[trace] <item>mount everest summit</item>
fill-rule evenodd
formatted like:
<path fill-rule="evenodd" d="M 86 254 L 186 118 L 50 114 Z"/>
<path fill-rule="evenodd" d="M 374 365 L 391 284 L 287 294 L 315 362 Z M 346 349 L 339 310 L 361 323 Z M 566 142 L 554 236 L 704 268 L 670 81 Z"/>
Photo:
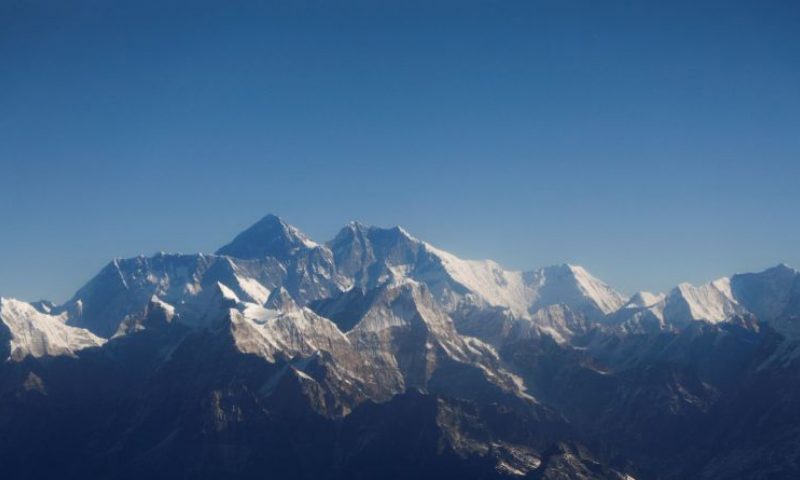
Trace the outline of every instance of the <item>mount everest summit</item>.
<path fill-rule="evenodd" d="M 578 265 L 563 264 L 526 272 L 509 271 L 492 261 L 463 260 L 416 238 L 403 229 L 347 224 L 329 243 L 316 243 L 277 216 L 268 215 L 211 255 L 168 254 L 113 260 L 64 304 L 0 300 L 0 463 L 12 478 L 39 478 L 55 474 L 67 478 L 416 478 L 662 479 L 795 478 L 800 472 L 800 272 L 782 264 L 759 273 L 738 274 L 698 286 L 682 284 L 663 294 L 640 292 L 628 299 Z"/>

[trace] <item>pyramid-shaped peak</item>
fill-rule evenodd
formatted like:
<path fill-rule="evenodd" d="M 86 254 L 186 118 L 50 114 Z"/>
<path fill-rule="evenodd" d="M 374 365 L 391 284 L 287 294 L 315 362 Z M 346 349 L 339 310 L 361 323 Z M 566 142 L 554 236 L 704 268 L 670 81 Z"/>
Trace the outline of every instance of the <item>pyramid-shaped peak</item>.
<path fill-rule="evenodd" d="M 359 230 L 361 231 L 369 229 L 369 227 L 356 220 L 351 220 L 353 221 L 348 222 L 346 226 L 345 227 L 346 229 L 355 230 Z"/>
<path fill-rule="evenodd" d="M 355 239 L 362 238 L 367 236 L 371 228 L 356 221 L 352 221 L 348 223 L 341 229 L 330 243 L 331 244 L 339 244 L 339 243 L 352 241 Z"/>
<path fill-rule="evenodd" d="M 313 248 L 318 245 L 310 240 L 305 234 L 295 227 L 287 223 L 277 215 L 269 214 L 240 234 L 231 242 L 218 250 L 216 254 L 245 259 L 255 259 L 273 257 L 279 260 L 285 260 L 296 254 L 299 250 Z"/>
<path fill-rule="evenodd" d="M 525 274 L 527 283 L 537 292 L 537 298 L 533 309 L 552 304 L 562 303 L 591 315 L 605 315 L 615 311 L 624 305 L 627 299 L 601 280 L 594 276 L 581 266 L 565 263 L 542 268 Z"/>
<path fill-rule="evenodd" d="M 664 294 L 655 294 L 651 292 L 645 291 L 639 291 L 632 296 L 628 301 L 627 306 L 632 307 L 637 307 L 641 308 L 648 307 L 652 306 L 664 300 L 665 296 Z"/>
<path fill-rule="evenodd" d="M 764 273 L 769 272 L 779 274 L 795 274 L 799 272 L 789 265 L 785 263 L 782 263 L 768 269 Z"/>

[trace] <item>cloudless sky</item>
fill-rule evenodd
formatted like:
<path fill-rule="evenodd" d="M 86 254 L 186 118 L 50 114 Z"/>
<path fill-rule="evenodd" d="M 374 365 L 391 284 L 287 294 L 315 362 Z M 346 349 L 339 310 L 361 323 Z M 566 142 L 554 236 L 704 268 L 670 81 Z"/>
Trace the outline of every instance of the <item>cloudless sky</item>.
<path fill-rule="evenodd" d="M 492 258 L 509 268 L 526 269 L 562 262 L 578 263 L 626 294 L 641 289 L 663 291 L 684 280 L 698 283 L 735 272 L 759 270 L 783 262 L 800 268 L 800 1 L 457 1 L 413 0 L 222 2 L 0 0 L 0 296 L 63 301 L 111 259 L 157 252 L 212 252 L 269 211 L 280 215 L 318 241 L 327 241 L 349 220 L 384 226 L 399 224 L 417 236 L 465 258 Z"/>

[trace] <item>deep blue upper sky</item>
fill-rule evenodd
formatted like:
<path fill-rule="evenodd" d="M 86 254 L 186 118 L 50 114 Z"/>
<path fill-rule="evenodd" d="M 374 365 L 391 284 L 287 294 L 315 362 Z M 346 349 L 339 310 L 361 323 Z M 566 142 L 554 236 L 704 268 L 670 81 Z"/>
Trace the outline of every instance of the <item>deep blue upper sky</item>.
<path fill-rule="evenodd" d="M 626 294 L 639 289 L 664 290 L 683 280 L 695 282 L 784 262 L 800 268 L 800 3 L 795 1 L 446 1 L 300 1 L 262 2 L 60 1 L 2 0 L 0 4 L 0 295 L 63 300 L 112 258 L 160 251 L 211 252 L 266 213 L 276 212 L 320 242 L 331 238 L 349 219 L 384 226 L 400 224 L 417 236 L 465 258 L 492 258 L 511 268 L 523 269 L 563 262 L 579 263 Z"/>

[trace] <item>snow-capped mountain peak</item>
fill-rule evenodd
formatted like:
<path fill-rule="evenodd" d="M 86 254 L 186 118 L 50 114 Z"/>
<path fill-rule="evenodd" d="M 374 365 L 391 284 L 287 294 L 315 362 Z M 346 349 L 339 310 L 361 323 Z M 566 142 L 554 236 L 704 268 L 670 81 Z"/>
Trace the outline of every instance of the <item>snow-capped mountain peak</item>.
<path fill-rule="evenodd" d="M 605 314 L 618 310 L 625 302 L 627 298 L 615 291 L 608 285 L 592 275 L 582 267 L 577 265 L 566 264 L 566 266 L 572 273 L 577 283 L 587 297 L 592 299 Z"/>
<path fill-rule="evenodd" d="M 268 257 L 273 257 L 279 260 L 285 260 L 298 252 L 298 250 L 316 248 L 317 244 L 309 239 L 305 234 L 276 215 L 269 214 L 234 238 L 232 242 L 220 248 L 216 254 L 242 259 L 258 259 Z"/>
<path fill-rule="evenodd" d="M 705 320 L 711 322 L 720 322 L 737 313 L 742 313 L 742 309 L 734 298 L 731 291 L 729 278 L 724 277 L 697 287 L 687 283 L 681 283 L 668 294 L 668 305 L 665 310 L 665 315 L 670 316 L 673 310 L 683 309 L 684 313 L 688 315 L 687 319 L 698 320 Z M 671 301 L 677 299 L 681 301 Z"/>
<path fill-rule="evenodd" d="M 582 267 L 570 264 L 560 264 L 524 273 L 526 282 L 533 290 L 535 294 L 532 301 L 531 312 L 546 306 L 560 303 L 567 305 L 574 310 L 595 319 L 602 317 L 619 309 L 625 304 L 626 298 L 592 275 Z"/>
<path fill-rule="evenodd" d="M 418 239 L 400 227 L 387 228 L 367 227 L 352 221 L 328 244 L 340 273 L 353 279 L 353 285 L 371 289 L 383 283 L 396 283 L 404 277 L 427 285 L 435 298 L 449 310 L 456 309 L 465 302 L 507 308 L 518 317 L 526 317 L 549 305 L 564 303 L 579 312 L 595 317 L 599 317 L 620 308 L 625 301 L 624 297 L 579 266 L 564 264 L 527 273 L 507 270 L 493 260 L 465 260 Z"/>
<path fill-rule="evenodd" d="M 768 321 L 775 320 L 792 314 L 800 309 L 800 272 L 786 264 L 781 264 L 761 272 L 740 274 L 735 275 L 731 278 L 730 285 L 731 292 L 738 302 L 760 319 Z"/>

